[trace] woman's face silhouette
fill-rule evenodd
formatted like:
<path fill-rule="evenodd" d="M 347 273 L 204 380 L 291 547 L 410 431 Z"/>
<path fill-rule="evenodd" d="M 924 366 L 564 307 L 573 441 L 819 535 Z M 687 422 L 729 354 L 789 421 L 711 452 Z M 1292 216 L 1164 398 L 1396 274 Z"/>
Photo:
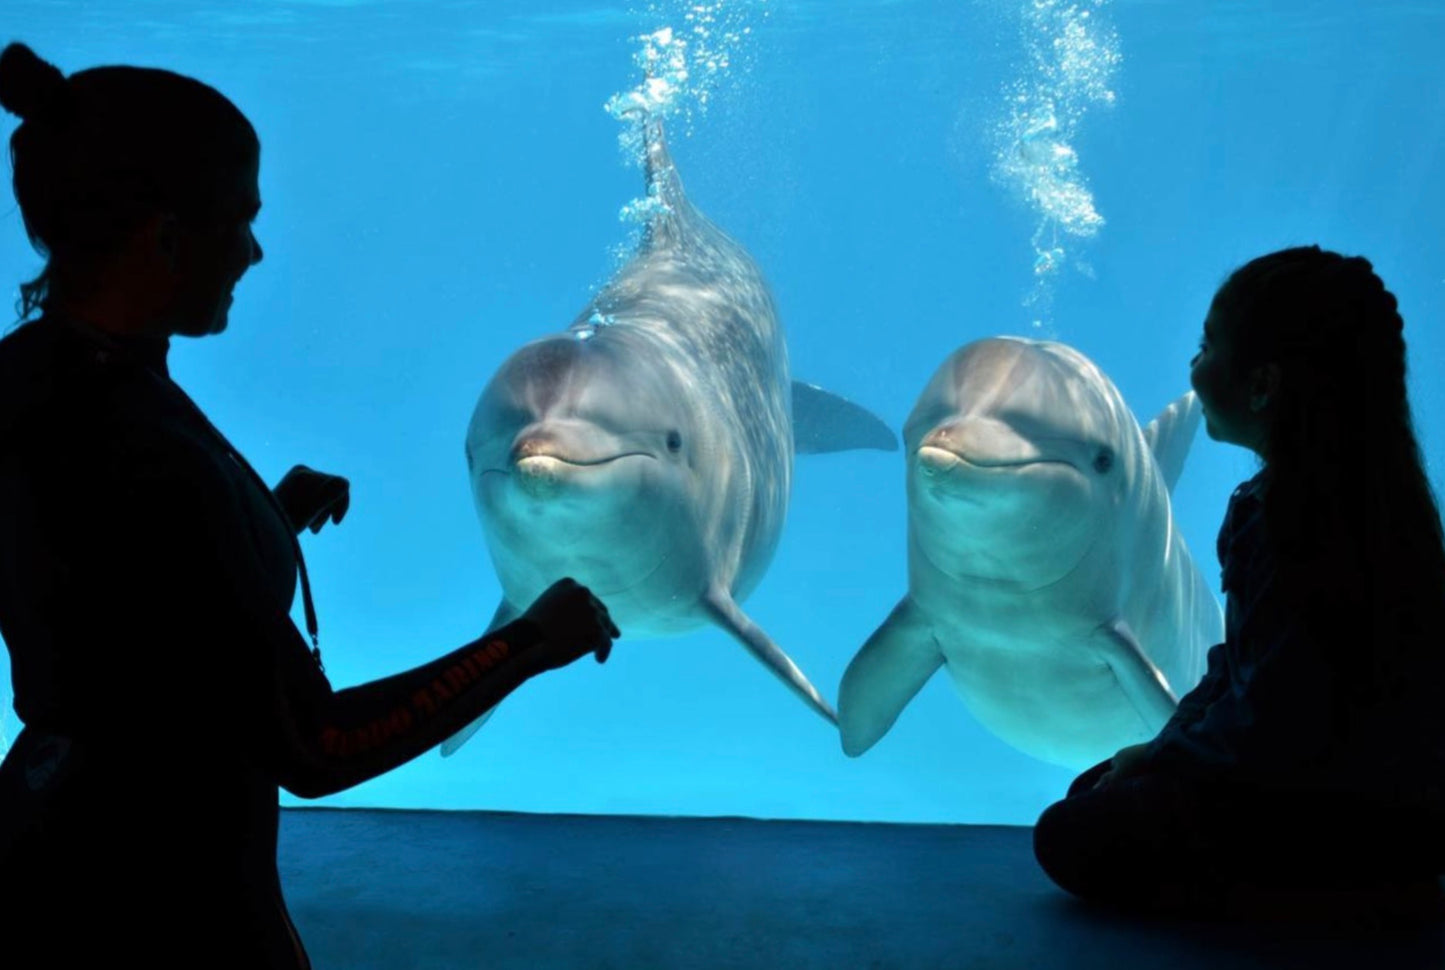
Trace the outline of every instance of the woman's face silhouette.
<path fill-rule="evenodd" d="M 259 158 L 255 157 L 228 177 L 214 211 L 203 218 L 174 220 L 174 288 L 166 316 L 170 332 L 184 336 L 201 336 L 222 332 L 226 328 L 235 285 L 250 267 L 261 261 L 262 250 L 252 231 L 252 224 L 260 208 L 258 180 Z"/>

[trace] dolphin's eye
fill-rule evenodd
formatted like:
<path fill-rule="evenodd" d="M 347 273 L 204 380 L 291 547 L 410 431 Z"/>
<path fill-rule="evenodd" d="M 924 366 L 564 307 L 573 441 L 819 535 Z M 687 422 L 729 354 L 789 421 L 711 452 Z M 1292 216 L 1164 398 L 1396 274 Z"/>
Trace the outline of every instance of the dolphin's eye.
<path fill-rule="evenodd" d="M 666 440 L 666 446 L 669 451 L 673 453 L 679 452 L 682 447 L 682 437 L 679 431 L 672 430 L 667 433 Z"/>
<path fill-rule="evenodd" d="M 1098 452 L 1093 461 L 1093 466 L 1096 471 L 1101 474 L 1106 474 L 1112 469 L 1114 462 L 1114 455 L 1109 449 L 1103 448 Z"/>

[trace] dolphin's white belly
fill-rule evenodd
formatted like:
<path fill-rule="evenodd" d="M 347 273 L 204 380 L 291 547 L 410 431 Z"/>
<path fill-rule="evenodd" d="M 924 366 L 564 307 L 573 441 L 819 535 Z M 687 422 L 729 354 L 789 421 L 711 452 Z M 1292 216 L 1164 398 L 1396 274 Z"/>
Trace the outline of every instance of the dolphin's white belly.
<path fill-rule="evenodd" d="M 932 625 L 933 634 L 955 687 L 976 720 L 1002 740 L 1037 759 L 1076 768 L 1086 767 L 1112 755 L 1122 746 L 1147 740 L 1156 733 L 1132 701 L 1100 650 L 1096 634 L 1103 625 L 1118 617 L 1137 624 L 1139 619 L 1086 584 L 1063 582 L 1043 591 L 1007 592 L 992 584 L 947 580 L 919 571 L 911 586 L 913 598 Z M 1191 636 L 1191 630 L 1179 629 L 1176 636 L 1158 633 L 1140 645 L 1155 664 L 1181 650 L 1179 638 Z M 1079 570 L 1078 577 L 1092 573 L 1091 567 Z"/>
<path fill-rule="evenodd" d="M 1112 755 L 1119 747 L 1148 740 L 1154 733 L 1128 699 L 1113 671 L 1093 650 L 1085 637 L 1040 639 L 1036 632 L 1020 631 L 1014 636 L 983 636 L 976 630 L 940 637 L 947 670 L 960 696 L 979 723 L 1006 743 L 1039 760 L 1071 767 L 1095 763 Z"/>

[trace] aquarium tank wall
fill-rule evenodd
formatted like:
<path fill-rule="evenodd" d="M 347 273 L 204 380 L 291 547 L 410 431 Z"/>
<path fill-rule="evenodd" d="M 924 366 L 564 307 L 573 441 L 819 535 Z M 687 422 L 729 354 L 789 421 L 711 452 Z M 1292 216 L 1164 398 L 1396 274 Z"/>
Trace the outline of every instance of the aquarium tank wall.
<path fill-rule="evenodd" d="M 352 507 L 341 525 L 303 536 L 327 673 L 338 689 L 416 666 L 481 635 L 505 596 L 468 470 L 466 436 L 482 390 L 519 347 L 572 325 L 644 240 L 660 199 L 648 191 L 642 116 L 660 120 L 687 199 L 757 262 L 784 330 L 792 377 L 856 403 L 898 436 L 927 382 L 952 352 L 997 335 L 1062 342 L 1093 363 L 1143 427 L 1188 391 L 1188 367 L 1213 290 L 1244 260 L 1301 243 L 1368 256 L 1401 302 L 1420 438 L 1438 489 L 1445 450 L 1442 248 L 1445 169 L 1445 7 L 1400 0 L 1287 0 L 1160 4 L 1133 0 L 550 0 L 6 0 L 0 24 L 67 72 L 112 62 L 166 67 L 212 83 L 247 113 L 262 139 L 260 239 L 266 258 L 242 280 L 225 334 L 173 343 L 171 372 L 270 482 L 298 463 L 348 477 Z M 583 661 L 527 683 L 449 758 L 433 752 L 323 805 L 1029 825 L 1076 772 L 1007 743 L 940 669 L 869 749 L 850 757 L 837 729 L 716 622 L 667 635 L 620 638 L 606 665 Z M 740 606 L 832 705 L 851 660 L 909 590 L 907 451 L 865 447 L 796 456 L 777 550 Z M 1217 598 L 1216 532 L 1232 489 L 1258 470 L 1252 454 L 1211 441 L 1200 427 L 1185 451 L 1167 522 Z M 12 201 L 0 211 L 0 273 L 12 294 L 42 266 Z M 1016 666 L 1012 688 L 1025 697 L 1051 670 L 1045 656 Z M 5 737 L 19 730 L 6 693 Z"/>

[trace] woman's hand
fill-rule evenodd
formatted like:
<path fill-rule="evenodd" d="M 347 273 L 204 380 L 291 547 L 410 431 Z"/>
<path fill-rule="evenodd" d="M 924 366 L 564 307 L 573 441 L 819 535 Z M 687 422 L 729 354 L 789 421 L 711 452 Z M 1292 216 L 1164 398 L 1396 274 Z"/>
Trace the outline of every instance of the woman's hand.
<path fill-rule="evenodd" d="M 328 519 L 337 525 L 341 522 L 349 507 L 349 481 L 342 477 L 319 472 L 302 465 L 297 465 L 291 469 L 273 491 L 278 502 L 286 513 L 294 532 L 298 534 L 309 528 L 312 533 L 318 533 Z"/>
<path fill-rule="evenodd" d="M 539 672 L 562 667 L 589 653 L 593 653 L 599 663 L 605 662 L 610 653 L 613 638 L 621 636 L 605 606 L 585 587 L 569 578 L 563 578 L 544 591 L 523 614 L 524 618 L 536 624 L 541 629 L 542 641 L 524 652 Z"/>
<path fill-rule="evenodd" d="M 1127 779 L 1141 774 L 1146 760 L 1147 744 L 1137 744 L 1120 749 L 1114 756 L 1111 762 L 1110 769 L 1103 774 L 1096 783 L 1093 790 L 1100 790 Z"/>

